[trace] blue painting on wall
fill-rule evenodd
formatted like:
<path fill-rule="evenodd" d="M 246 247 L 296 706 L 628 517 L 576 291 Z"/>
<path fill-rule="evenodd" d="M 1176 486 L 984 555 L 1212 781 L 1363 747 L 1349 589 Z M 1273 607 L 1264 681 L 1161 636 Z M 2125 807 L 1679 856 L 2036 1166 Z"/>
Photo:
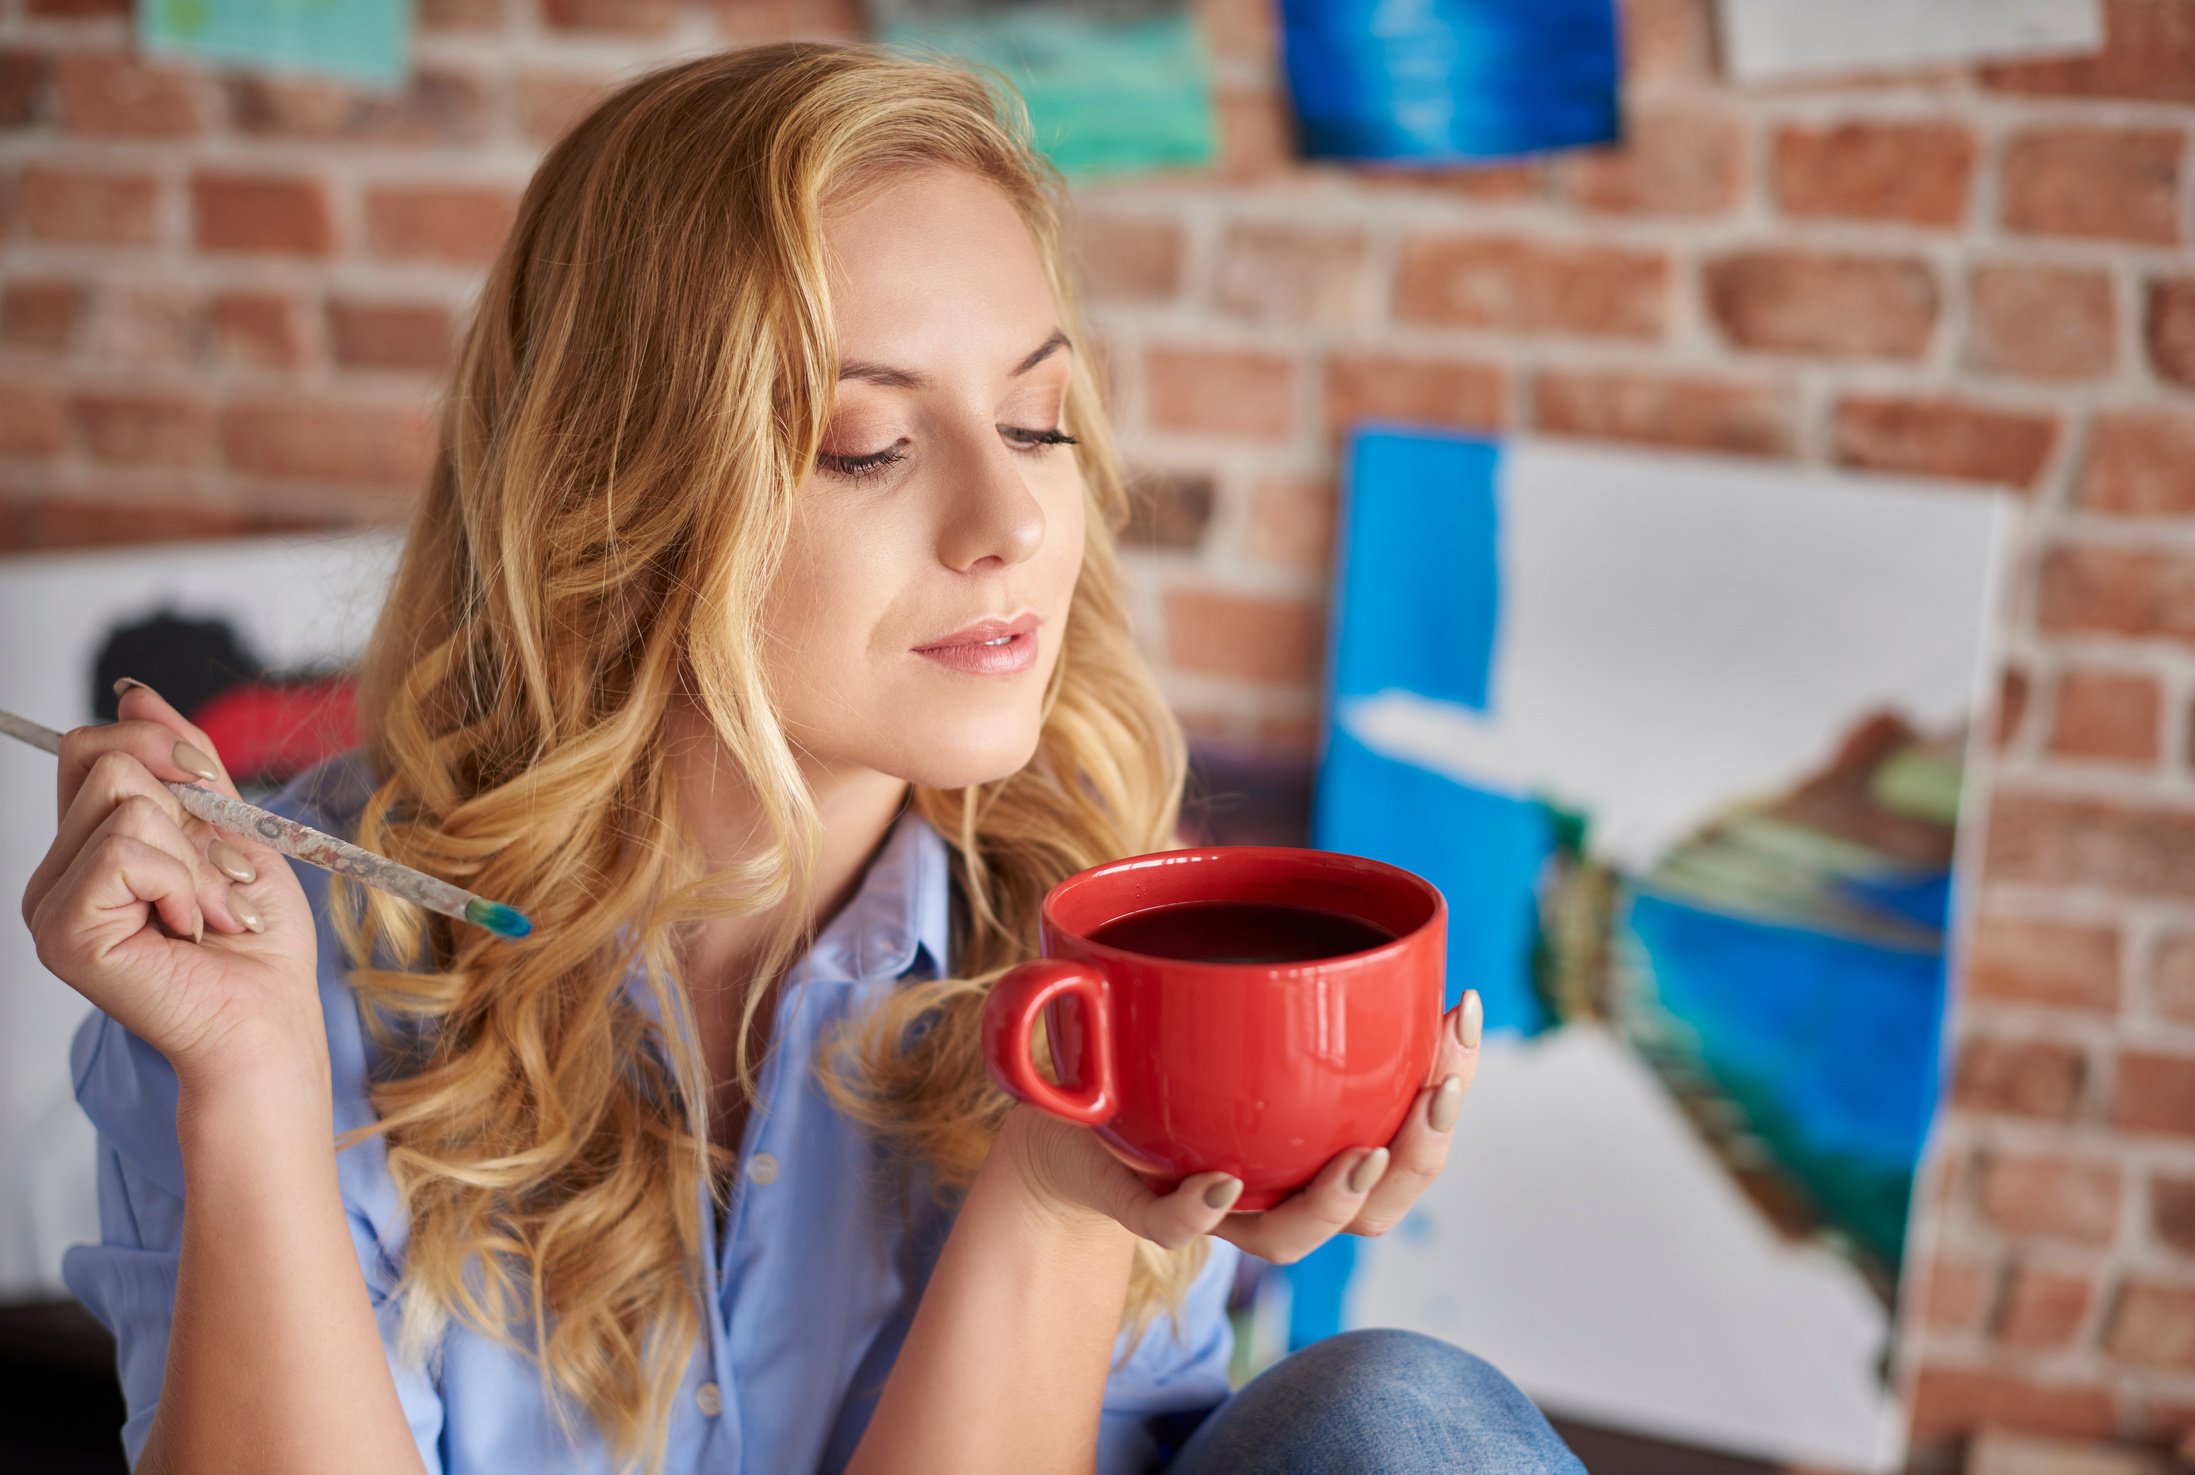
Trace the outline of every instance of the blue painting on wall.
<path fill-rule="evenodd" d="M 1347 468 L 1313 844 L 1397 862 L 1433 879 L 1449 901 L 1449 1003 L 1474 986 L 1486 1005 L 1486 1042 L 1449 1168 L 1403 1225 L 1382 1238 L 1339 1237 L 1287 1273 L 1287 1346 L 1360 1325 L 1413 1325 L 1490 1357 L 1549 1409 L 1772 1459 L 1884 1470 L 1901 1423 L 1885 1361 L 1913 1239 L 1912 1189 L 1936 1113 L 1959 912 L 1961 791 L 1993 698 L 1991 620 L 2011 520 L 2006 498 L 1941 486 L 1739 462 L 1369 426 L 1354 437 Z"/>

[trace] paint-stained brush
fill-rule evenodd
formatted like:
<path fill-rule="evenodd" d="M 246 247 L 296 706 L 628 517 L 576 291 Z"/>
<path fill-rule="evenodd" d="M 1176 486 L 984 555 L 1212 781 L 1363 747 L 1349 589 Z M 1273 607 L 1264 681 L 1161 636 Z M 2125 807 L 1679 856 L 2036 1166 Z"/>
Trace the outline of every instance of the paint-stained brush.
<path fill-rule="evenodd" d="M 507 939 L 528 935 L 532 924 L 521 912 L 331 835 L 198 784 L 165 780 L 187 811 L 217 828 L 252 837 L 284 854 L 388 892 L 430 910 L 479 925 Z M 59 753 L 60 733 L 0 708 L 0 731 L 54 754 Z"/>

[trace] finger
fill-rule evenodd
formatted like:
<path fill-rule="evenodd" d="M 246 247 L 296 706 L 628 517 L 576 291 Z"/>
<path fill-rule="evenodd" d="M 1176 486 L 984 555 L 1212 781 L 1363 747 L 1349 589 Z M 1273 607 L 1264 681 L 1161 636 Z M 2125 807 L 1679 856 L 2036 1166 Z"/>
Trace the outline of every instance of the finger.
<path fill-rule="evenodd" d="M 31 923 L 40 962 L 72 984 L 99 986 L 116 968 L 110 957 L 120 948 L 143 946 L 134 939 L 147 929 L 148 918 L 157 917 L 176 938 L 191 938 L 196 926 L 195 887 L 189 866 L 170 852 L 118 828 L 103 830 L 75 857 L 57 885 L 45 897 Z"/>
<path fill-rule="evenodd" d="M 1464 1095 L 1475 1077 L 1483 1028 L 1483 1006 L 1476 990 L 1467 990 L 1459 1004 L 1444 1017 L 1435 1063 L 1434 1084 L 1421 1091 L 1390 1145 L 1390 1166 L 1347 1231 L 1364 1235 L 1380 1235 L 1396 1225 L 1446 1165 Z"/>
<path fill-rule="evenodd" d="M 1227 1216 L 1228 1210 L 1242 1192 L 1241 1179 L 1216 1171 L 1190 1175 L 1165 1195 L 1155 1193 L 1136 1173 L 1109 1157 L 1100 1170 L 1098 1189 L 1105 1211 L 1133 1233 L 1169 1249 L 1179 1248 L 1210 1232 Z"/>
<path fill-rule="evenodd" d="M 1336 1155 L 1308 1185 L 1273 1208 L 1257 1213 L 1232 1216 L 1211 1232 L 1268 1261 L 1283 1264 L 1295 1262 L 1340 1231 L 1354 1219 L 1389 1162 L 1389 1149 L 1382 1147 L 1373 1149 L 1353 1149 Z"/>
<path fill-rule="evenodd" d="M 196 838 L 183 828 L 189 817 L 175 794 L 128 751 L 111 749 L 98 755 L 61 819 L 54 842 L 35 869 L 25 889 L 23 905 L 26 919 L 96 833 L 120 820 L 120 830 L 168 851 L 191 869 L 198 903 L 220 930 L 240 930 L 232 921 L 227 881 L 206 859 Z"/>

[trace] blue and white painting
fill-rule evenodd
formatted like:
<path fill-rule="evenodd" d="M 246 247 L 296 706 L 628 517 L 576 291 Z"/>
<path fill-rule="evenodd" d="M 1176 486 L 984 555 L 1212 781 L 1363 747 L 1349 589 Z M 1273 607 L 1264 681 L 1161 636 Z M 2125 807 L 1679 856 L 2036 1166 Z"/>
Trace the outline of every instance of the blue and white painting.
<path fill-rule="evenodd" d="M 1282 0 L 1282 56 L 1304 154 L 1313 157 L 1434 165 L 1501 159 L 1613 141 L 1619 132 L 1619 48 L 1614 0 Z"/>
<path fill-rule="evenodd" d="M 1889 1360 L 1916 1177 L 1938 1104 L 1960 873 L 1959 799 L 1993 700 L 1992 616 L 2012 511 L 1992 492 L 1736 461 L 1372 428 L 1354 437 L 1348 468 L 1312 843 L 1403 864 L 1437 883 L 1449 902 L 1448 1002 L 1475 986 L 1486 1004 L 1486 1049 L 1447 1172 L 1404 1224 L 1380 1239 L 1338 1238 L 1287 1275 L 1287 1344 L 1296 1346 L 1350 1325 L 1412 1325 L 1489 1357 L 1553 1413 L 1792 1463 L 1889 1471 L 1903 1458 L 1904 1418 Z"/>

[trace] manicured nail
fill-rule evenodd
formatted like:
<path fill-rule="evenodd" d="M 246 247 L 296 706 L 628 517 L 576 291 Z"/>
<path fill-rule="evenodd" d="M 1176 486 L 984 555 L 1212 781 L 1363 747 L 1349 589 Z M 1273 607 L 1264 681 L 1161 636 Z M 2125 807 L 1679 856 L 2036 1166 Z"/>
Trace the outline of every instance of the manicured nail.
<path fill-rule="evenodd" d="M 1389 1158 L 1388 1149 L 1381 1147 L 1374 1150 L 1360 1161 L 1350 1172 L 1347 1182 L 1349 1193 L 1360 1195 L 1366 1193 L 1377 1183 L 1383 1174 Z"/>
<path fill-rule="evenodd" d="M 193 918 L 193 937 L 194 943 L 202 943 L 203 927 L 203 909 L 194 903 Z"/>
<path fill-rule="evenodd" d="M 265 931 L 265 924 L 257 908 L 246 895 L 239 891 L 232 890 L 228 897 L 231 913 L 248 929 L 256 934 Z"/>
<path fill-rule="evenodd" d="M 1204 1195 L 1204 1201 L 1209 1208 L 1216 1210 L 1226 1209 L 1238 1199 L 1244 1188 L 1243 1180 L 1230 1176 L 1210 1184 Z"/>
<path fill-rule="evenodd" d="M 248 883 L 256 880 L 256 871 L 245 856 L 222 839 L 215 837 L 208 846 L 208 858 L 229 878 L 240 883 Z"/>
<path fill-rule="evenodd" d="M 1452 1075 L 1443 1081 L 1435 1093 L 1428 1112 L 1428 1123 L 1436 1132 L 1447 1132 L 1453 1127 L 1460 1112 L 1464 1092 L 1461 1077 Z"/>
<path fill-rule="evenodd" d="M 118 697 L 133 687 L 144 687 L 148 690 L 152 689 L 146 684 L 136 679 L 125 676 L 117 679 L 113 684 L 113 690 Z"/>
<path fill-rule="evenodd" d="M 172 748 L 173 761 L 181 768 L 201 778 L 209 781 L 218 779 L 219 773 L 210 758 L 188 741 L 178 740 Z"/>
<path fill-rule="evenodd" d="M 1483 1004 L 1477 989 L 1469 989 L 1465 994 L 1457 1025 L 1458 1041 L 1467 1049 L 1476 1048 L 1480 1043 L 1483 1025 Z"/>

